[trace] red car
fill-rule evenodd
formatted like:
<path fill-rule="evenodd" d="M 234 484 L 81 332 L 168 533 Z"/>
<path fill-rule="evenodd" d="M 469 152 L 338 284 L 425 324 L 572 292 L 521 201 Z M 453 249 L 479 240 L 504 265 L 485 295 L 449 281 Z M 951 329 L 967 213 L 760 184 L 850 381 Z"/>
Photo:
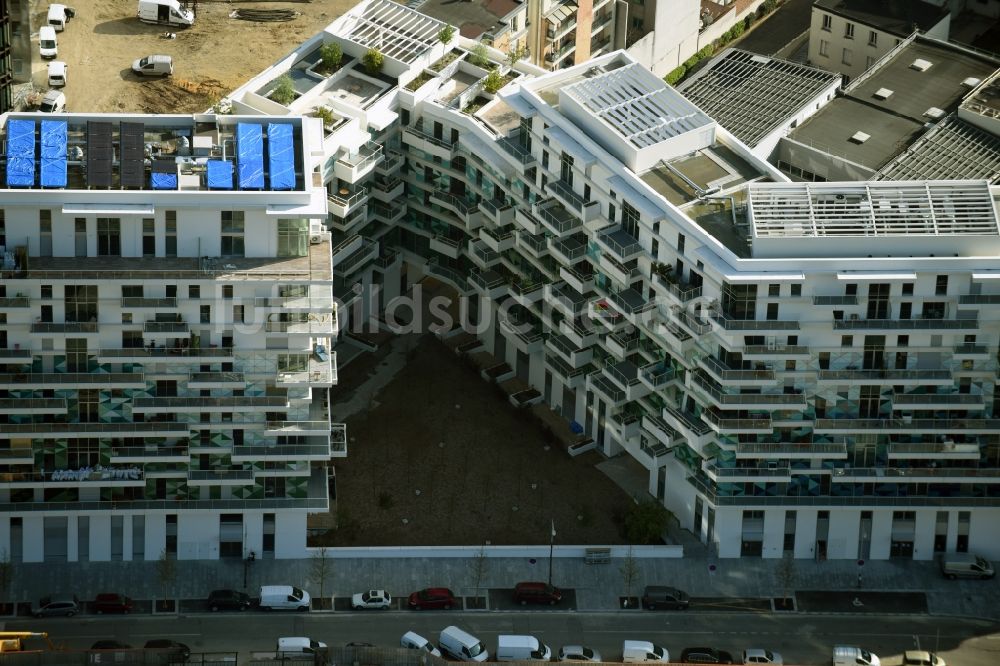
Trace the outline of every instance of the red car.
<path fill-rule="evenodd" d="M 98 614 L 109 613 L 120 613 L 127 614 L 133 610 L 134 605 L 132 600 L 128 597 L 124 595 L 116 593 L 102 593 L 97 595 L 91 605 L 91 609 Z"/>
<path fill-rule="evenodd" d="M 456 599 L 451 590 L 447 588 L 426 588 L 410 594 L 408 600 L 408 606 L 412 609 L 420 610 L 433 609 L 441 609 L 448 610 L 461 605 L 458 599 Z"/>
<path fill-rule="evenodd" d="M 522 605 L 530 603 L 556 605 L 562 600 L 562 593 L 558 588 L 543 582 L 521 582 L 516 585 L 514 589 L 514 600 Z"/>

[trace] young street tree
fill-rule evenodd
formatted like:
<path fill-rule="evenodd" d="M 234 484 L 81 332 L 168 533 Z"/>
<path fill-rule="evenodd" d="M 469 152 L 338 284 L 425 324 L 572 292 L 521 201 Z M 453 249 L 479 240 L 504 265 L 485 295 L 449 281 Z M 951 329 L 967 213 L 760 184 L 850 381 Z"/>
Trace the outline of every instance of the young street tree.
<path fill-rule="evenodd" d="M 310 569 L 310 578 L 319 588 L 319 603 L 324 604 L 326 598 L 325 594 L 327 582 L 333 574 L 333 562 L 328 556 L 328 552 L 326 547 L 321 547 L 313 553 Z"/>
<path fill-rule="evenodd" d="M 487 573 L 489 563 L 485 545 L 480 548 L 478 553 L 473 557 L 470 563 L 470 572 L 473 584 L 476 591 L 477 599 L 480 595 L 482 583 Z"/>
<path fill-rule="evenodd" d="M 166 610 L 176 578 L 176 564 L 175 560 L 169 557 L 165 549 L 162 549 L 156 565 L 157 578 L 161 588 L 161 595 L 160 608 Z"/>
<path fill-rule="evenodd" d="M 626 599 L 625 603 L 626 607 L 630 603 L 632 588 L 641 573 L 637 562 L 634 556 L 631 544 L 619 570 L 622 576 L 626 592 Z"/>

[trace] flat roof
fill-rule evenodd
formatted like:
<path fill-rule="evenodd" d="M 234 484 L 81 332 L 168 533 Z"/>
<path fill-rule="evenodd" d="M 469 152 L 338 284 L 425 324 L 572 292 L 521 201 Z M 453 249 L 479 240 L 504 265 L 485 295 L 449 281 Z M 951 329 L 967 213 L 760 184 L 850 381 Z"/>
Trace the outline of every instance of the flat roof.
<path fill-rule="evenodd" d="M 1000 120 L 1000 70 L 997 70 L 990 78 L 980 84 L 966 97 L 961 106 L 964 109 L 978 114 Z"/>
<path fill-rule="evenodd" d="M 984 181 L 910 181 L 902 182 L 782 183 L 756 183 L 748 186 L 747 206 L 754 238 L 880 237 L 949 236 L 1000 236 L 997 217 L 988 184 Z"/>
<path fill-rule="evenodd" d="M 925 32 L 937 25 L 949 12 L 947 8 L 916 0 L 815 0 L 814 7 L 899 36 L 907 36 L 913 32 L 915 28 Z"/>
<path fill-rule="evenodd" d="M 559 93 L 568 95 L 594 115 L 602 120 L 615 132 L 638 149 L 653 146 L 663 141 L 713 123 L 711 118 L 638 63 L 631 63 L 608 71 L 599 71 L 588 77 L 562 86 Z"/>
<path fill-rule="evenodd" d="M 476 39 L 496 27 L 498 23 L 505 25 L 503 19 L 524 5 L 518 0 L 477 0 L 467 1 L 445 0 L 427 0 L 418 6 L 419 11 L 427 15 L 458 27 L 460 35 L 472 39 Z"/>
<path fill-rule="evenodd" d="M 342 31 L 338 31 L 338 36 L 370 48 L 376 48 L 385 56 L 411 64 L 424 53 L 438 43 L 437 35 L 445 23 L 409 7 L 387 0 L 372 0 L 366 3 L 355 5 L 343 18 Z"/>
<path fill-rule="evenodd" d="M 682 94 L 746 144 L 753 146 L 823 90 L 841 78 L 838 74 L 788 61 L 759 55 L 738 49 L 728 49 L 680 87 Z"/>
<path fill-rule="evenodd" d="M 933 128 L 902 154 L 884 167 L 877 176 L 877 180 L 911 180 L 982 179 L 995 183 L 1000 182 L 1000 138 L 951 115 Z"/>

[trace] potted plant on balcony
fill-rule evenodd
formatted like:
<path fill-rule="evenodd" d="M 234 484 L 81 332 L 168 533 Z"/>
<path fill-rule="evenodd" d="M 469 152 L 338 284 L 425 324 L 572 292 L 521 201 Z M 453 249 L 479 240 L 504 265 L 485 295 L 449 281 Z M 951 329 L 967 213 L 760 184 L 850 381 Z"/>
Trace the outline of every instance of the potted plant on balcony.
<path fill-rule="evenodd" d="M 330 76 L 340 68 L 343 58 L 341 46 L 337 42 L 332 42 L 323 45 L 320 50 L 320 55 L 321 59 L 319 67 L 317 67 L 317 73 L 326 76 Z"/>
<path fill-rule="evenodd" d="M 483 67 L 489 63 L 487 47 L 483 44 L 479 43 L 471 50 L 469 59 L 472 64 L 478 67 Z"/>
<path fill-rule="evenodd" d="M 319 106 L 310 114 L 314 117 L 322 120 L 325 131 L 329 132 L 332 128 L 336 120 L 336 117 L 330 109 L 324 106 Z"/>
<path fill-rule="evenodd" d="M 295 91 L 293 82 L 289 74 L 284 74 L 277 79 L 277 83 L 274 89 L 270 92 L 269 97 L 271 100 L 283 105 L 290 104 L 295 98 Z"/>
<path fill-rule="evenodd" d="M 378 49 L 370 48 L 366 53 L 362 61 L 364 65 L 366 72 L 371 75 L 376 75 L 380 73 L 384 64 L 384 56 Z"/>
<path fill-rule="evenodd" d="M 672 265 L 660 262 L 654 262 L 653 267 L 654 273 L 663 280 L 671 284 L 676 283 L 676 279 L 673 273 L 673 267 Z"/>
<path fill-rule="evenodd" d="M 490 94 L 495 94 L 504 84 L 504 79 L 499 72 L 497 68 L 493 68 L 488 73 L 484 81 L 483 87 L 485 91 Z"/>

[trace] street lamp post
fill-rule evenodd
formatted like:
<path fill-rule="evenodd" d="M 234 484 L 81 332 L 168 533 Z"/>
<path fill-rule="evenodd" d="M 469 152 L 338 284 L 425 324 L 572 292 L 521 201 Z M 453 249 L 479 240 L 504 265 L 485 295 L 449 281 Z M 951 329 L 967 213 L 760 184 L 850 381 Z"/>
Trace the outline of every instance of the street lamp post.
<path fill-rule="evenodd" d="M 248 555 L 244 560 L 243 585 L 243 589 L 246 590 L 248 581 L 248 570 L 255 560 L 256 556 L 254 551 L 251 550 Z"/>
<path fill-rule="evenodd" d="M 554 541 L 556 534 L 554 526 L 554 519 L 552 519 L 551 525 L 550 542 L 550 546 L 548 574 L 548 583 L 550 587 L 552 585 L 553 561 Z"/>

